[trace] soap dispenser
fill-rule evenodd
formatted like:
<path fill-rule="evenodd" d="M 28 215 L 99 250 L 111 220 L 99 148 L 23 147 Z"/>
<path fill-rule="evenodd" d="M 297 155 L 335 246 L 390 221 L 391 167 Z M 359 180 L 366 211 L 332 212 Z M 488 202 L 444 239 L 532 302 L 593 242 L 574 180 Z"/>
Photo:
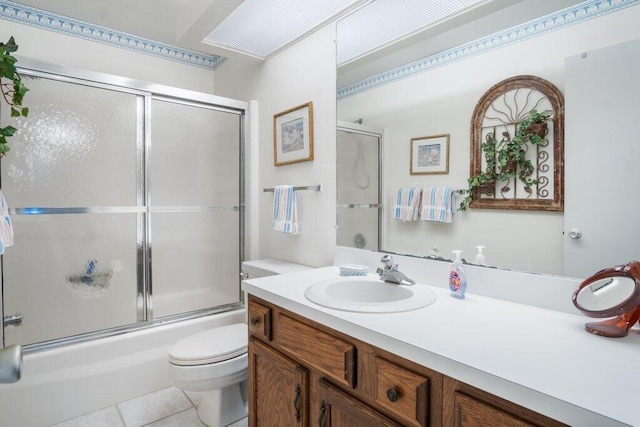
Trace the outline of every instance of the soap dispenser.
<path fill-rule="evenodd" d="M 467 287 L 466 275 L 464 269 L 461 257 L 463 251 L 459 250 L 455 250 L 451 252 L 456 256 L 450 271 L 449 282 L 449 288 L 451 292 L 451 296 L 455 298 L 461 299 L 465 298 L 465 294 Z"/>
<path fill-rule="evenodd" d="M 482 251 L 486 247 L 482 245 L 475 246 L 476 250 L 477 248 L 477 253 L 474 260 L 474 264 L 484 266 L 485 264 L 485 257 Z"/>

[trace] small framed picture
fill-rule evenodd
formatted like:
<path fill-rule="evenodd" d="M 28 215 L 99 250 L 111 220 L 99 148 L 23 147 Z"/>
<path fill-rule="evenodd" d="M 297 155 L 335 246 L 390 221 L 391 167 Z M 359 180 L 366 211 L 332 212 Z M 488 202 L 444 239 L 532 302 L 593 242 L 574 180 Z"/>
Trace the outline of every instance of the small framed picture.
<path fill-rule="evenodd" d="M 449 146 L 450 134 L 443 134 L 441 135 L 428 136 L 413 138 L 411 139 L 410 160 L 410 175 L 439 174 L 449 174 Z"/>
<path fill-rule="evenodd" d="M 273 117 L 274 149 L 274 165 L 277 166 L 313 160 L 313 113 L 312 102 L 308 102 L 277 114 Z"/>

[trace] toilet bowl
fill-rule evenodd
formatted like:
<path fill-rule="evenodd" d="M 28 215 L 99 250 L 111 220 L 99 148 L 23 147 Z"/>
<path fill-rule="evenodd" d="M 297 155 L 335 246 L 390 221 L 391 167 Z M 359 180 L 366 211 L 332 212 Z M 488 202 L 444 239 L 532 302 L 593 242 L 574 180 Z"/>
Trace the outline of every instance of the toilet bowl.
<path fill-rule="evenodd" d="M 198 407 L 198 415 L 201 421 L 211 427 L 226 426 L 247 416 L 247 389 L 248 367 L 247 344 L 248 340 L 247 325 L 243 323 L 229 325 L 212 329 L 189 336 L 175 343 L 169 351 L 169 371 L 171 380 L 176 387 L 188 391 L 203 392 L 201 401 Z"/>
<path fill-rule="evenodd" d="M 203 392 L 202 399 L 198 407 L 198 415 L 201 421 L 211 427 L 224 427 L 247 416 L 248 392 L 248 329 L 246 323 L 223 326 L 195 334 L 176 342 L 169 352 L 169 369 L 170 377 L 174 385 L 182 390 Z M 305 270 L 309 267 L 271 259 L 242 262 L 242 268 L 245 279 L 250 279 Z"/>

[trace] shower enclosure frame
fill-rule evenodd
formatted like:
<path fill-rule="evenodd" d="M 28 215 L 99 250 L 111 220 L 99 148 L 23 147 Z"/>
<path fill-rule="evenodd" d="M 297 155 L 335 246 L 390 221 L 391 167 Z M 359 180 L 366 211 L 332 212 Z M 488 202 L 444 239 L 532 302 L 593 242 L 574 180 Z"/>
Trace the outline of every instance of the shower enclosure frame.
<path fill-rule="evenodd" d="M 245 126 L 248 103 L 243 101 L 113 75 L 54 64 L 18 56 L 18 72 L 23 76 L 44 78 L 136 95 L 142 97 L 137 102 L 137 115 L 143 117 L 142 133 L 136 136 L 136 206 L 106 207 L 58 207 L 42 208 L 40 212 L 51 214 L 96 213 L 137 213 L 136 257 L 137 267 L 136 302 L 137 320 L 132 324 L 24 345 L 25 353 L 37 352 L 65 345 L 107 337 L 236 309 L 244 306 L 244 296 L 240 288 L 240 277 L 238 277 L 238 302 L 165 316 L 155 320 L 153 313 L 153 286 L 151 274 L 152 262 L 152 246 L 150 213 L 189 211 L 190 207 L 152 208 L 149 201 L 151 194 L 149 179 L 150 113 L 152 100 L 166 101 L 238 115 L 239 135 L 239 174 L 238 205 L 227 208 L 210 207 L 199 211 L 232 210 L 238 212 L 239 263 L 238 270 L 245 257 Z M 5 319 L 4 283 L 3 279 L 0 315 Z M 27 208 L 10 208 L 10 215 L 24 214 Z M 5 344 L 4 328 L 8 325 L 2 325 L 2 344 Z"/>
<path fill-rule="evenodd" d="M 378 142 L 377 153 L 377 161 L 378 176 L 377 183 L 377 195 L 378 203 L 370 204 L 337 204 L 336 217 L 336 224 L 338 224 L 338 214 L 341 209 L 377 209 L 377 246 L 374 250 L 381 251 L 383 247 L 386 227 L 383 215 L 383 209 L 385 204 L 384 195 L 386 193 L 385 184 L 388 180 L 386 178 L 388 174 L 384 160 L 385 154 L 385 131 L 374 127 L 364 125 L 360 122 L 349 122 L 337 120 L 336 133 L 342 132 L 361 135 L 376 138 Z M 338 192 L 338 183 L 336 183 L 336 195 Z M 340 147 L 336 147 L 337 153 Z M 336 136 L 336 141 L 340 140 Z"/>

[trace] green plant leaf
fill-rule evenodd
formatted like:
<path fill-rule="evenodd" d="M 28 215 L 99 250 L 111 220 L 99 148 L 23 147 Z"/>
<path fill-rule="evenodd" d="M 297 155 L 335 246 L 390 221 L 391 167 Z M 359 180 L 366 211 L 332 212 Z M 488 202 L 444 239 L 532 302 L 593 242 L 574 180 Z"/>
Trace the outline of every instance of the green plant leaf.
<path fill-rule="evenodd" d="M 17 51 L 18 47 L 18 45 L 16 44 L 13 36 L 12 35 L 6 44 L 0 43 L 0 48 L 5 52 L 11 53 Z"/>
<path fill-rule="evenodd" d="M 3 128 L 0 128 L 0 136 L 5 137 L 9 137 L 14 135 L 17 130 L 17 129 L 11 126 L 7 126 Z"/>
<path fill-rule="evenodd" d="M 9 104 L 11 117 L 28 117 L 29 109 L 22 106 L 23 97 L 29 90 L 23 83 L 21 77 L 17 72 L 15 65 L 18 60 L 10 54 L 17 51 L 18 47 L 13 37 L 10 37 L 7 43 L 0 43 L 0 82 L 2 85 L 3 99 Z M 11 126 L 0 128 L 0 154 L 7 153 L 10 149 L 7 143 L 7 138 L 13 136 L 17 129 Z M 2 77 L 12 81 L 10 83 L 1 82 Z"/>
<path fill-rule="evenodd" d="M 7 55 L 0 55 L 0 77 L 4 77 L 8 79 L 12 79 L 16 73 L 16 67 L 12 64 L 16 61 L 11 61 L 11 58 Z"/>

